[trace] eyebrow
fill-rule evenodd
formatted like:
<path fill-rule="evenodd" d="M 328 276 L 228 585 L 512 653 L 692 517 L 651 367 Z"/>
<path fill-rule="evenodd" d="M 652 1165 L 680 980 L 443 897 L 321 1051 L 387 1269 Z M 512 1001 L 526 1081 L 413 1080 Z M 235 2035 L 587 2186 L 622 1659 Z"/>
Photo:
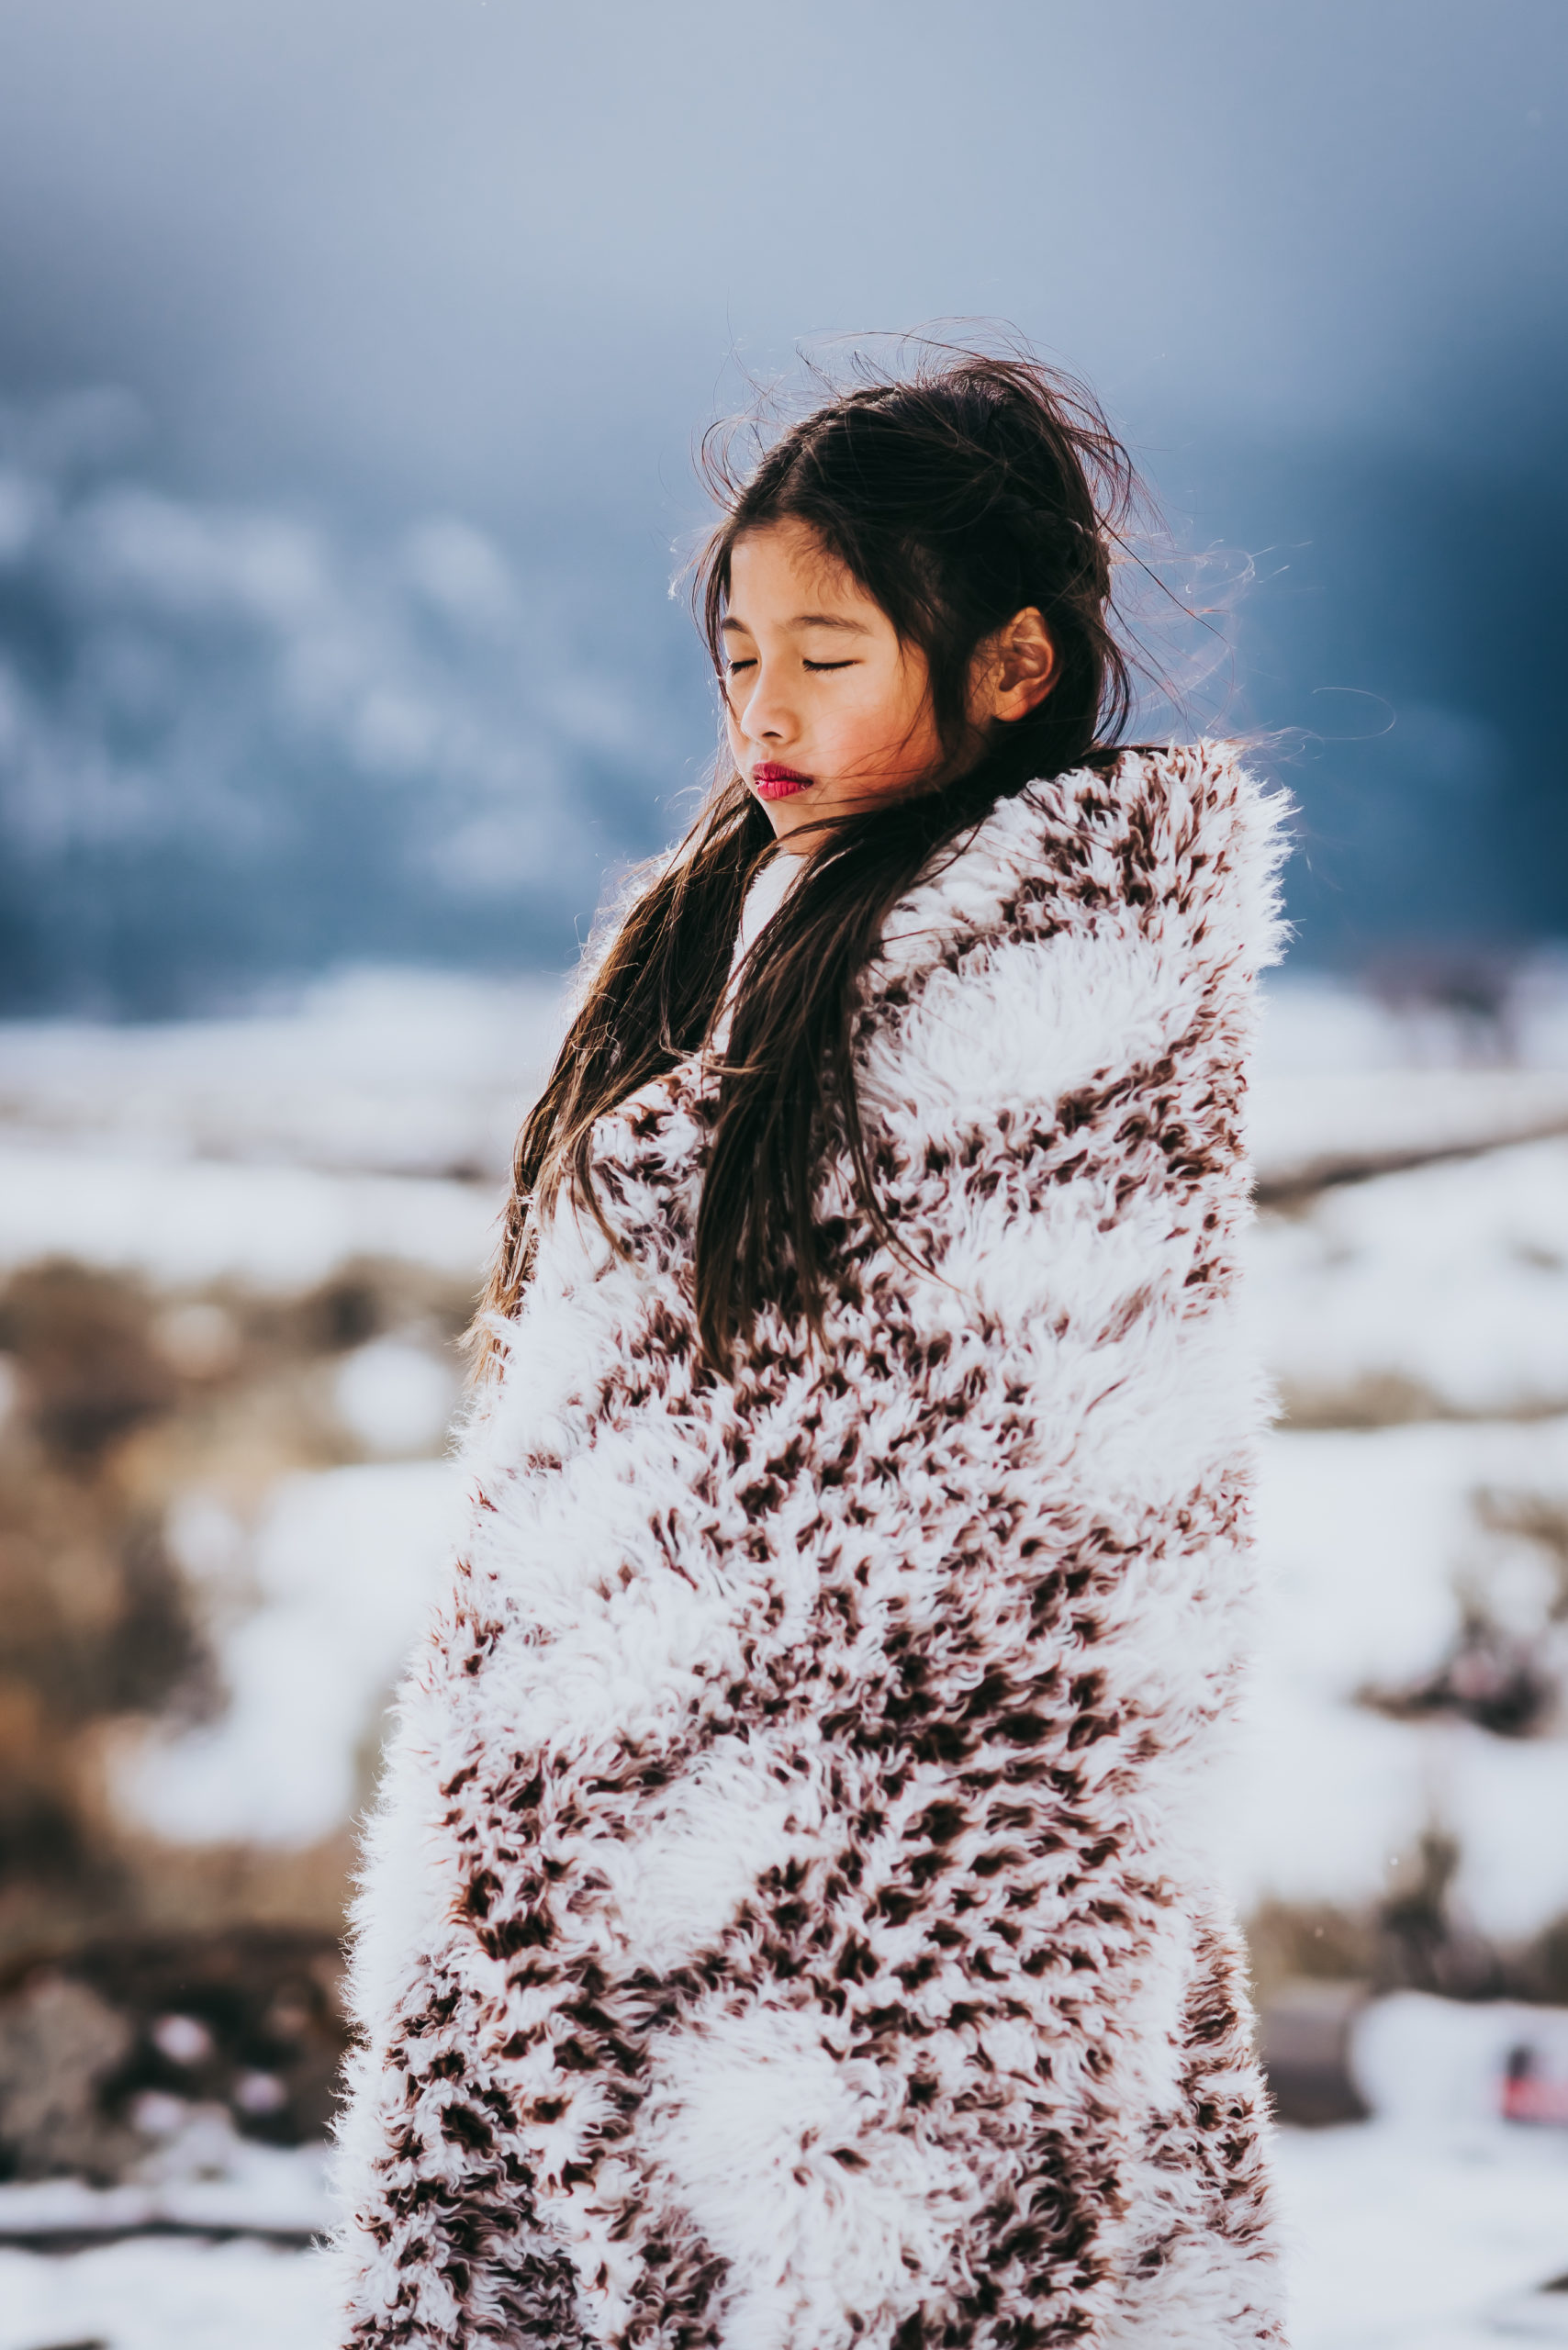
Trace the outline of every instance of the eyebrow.
<path fill-rule="evenodd" d="M 789 629 L 821 628 L 865 636 L 872 632 L 867 625 L 851 619 L 833 615 L 808 612 L 797 615 L 781 625 Z M 740 631 L 746 633 L 752 633 L 747 624 L 737 616 L 726 616 L 721 623 L 722 631 Z"/>

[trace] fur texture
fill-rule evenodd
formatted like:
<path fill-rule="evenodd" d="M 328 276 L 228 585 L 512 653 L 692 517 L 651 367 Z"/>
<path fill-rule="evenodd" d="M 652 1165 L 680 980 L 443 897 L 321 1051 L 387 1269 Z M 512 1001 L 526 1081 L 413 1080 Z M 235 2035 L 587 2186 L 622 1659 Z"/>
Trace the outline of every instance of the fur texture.
<path fill-rule="evenodd" d="M 844 1234 L 822 1353 L 777 1311 L 765 1315 L 733 1383 L 708 1376 L 694 1347 L 690 1246 L 712 1080 L 694 1059 L 601 1122 L 595 1164 L 623 1256 L 567 1208 L 552 1221 L 499 1383 L 467 1435 L 473 1507 L 447 1595 L 409 1686 L 369 1851 L 353 1980 L 363 2039 L 342 2127 L 344 2337 L 361 2345 L 541 2344 L 547 2350 L 1034 2350 L 1062 2344 L 1193 2350 L 1280 2342 L 1262 2107 L 1235 1932 L 1204 1874 L 1198 1801 L 1244 1647 L 1249 1463 L 1261 1386 L 1237 1348 L 1229 1301 L 1248 1188 L 1239 1121 L 1255 970 L 1276 951 L 1277 808 L 1222 749 L 1200 744 L 1059 778 L 1003 803 L 896 909 L 859 1011 L 858 1063 L 883 1192 L 910 1259 L 874 1244 L 834 1162 L 820 1203 Z"/>

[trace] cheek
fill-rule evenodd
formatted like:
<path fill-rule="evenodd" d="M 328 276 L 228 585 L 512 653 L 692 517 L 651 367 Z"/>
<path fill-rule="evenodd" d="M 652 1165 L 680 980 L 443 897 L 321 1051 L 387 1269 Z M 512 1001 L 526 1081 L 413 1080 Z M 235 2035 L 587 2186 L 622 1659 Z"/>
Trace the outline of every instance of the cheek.
<path fill-rule="evenodd" d="M 869 707 L 845 712 L 834 734 L 846 768 L 868 768 L 902 776 L 924 770 L 932 764 L 939 747 L 930 711 L 921 703 L 899 697 L 889 697 Z"/>

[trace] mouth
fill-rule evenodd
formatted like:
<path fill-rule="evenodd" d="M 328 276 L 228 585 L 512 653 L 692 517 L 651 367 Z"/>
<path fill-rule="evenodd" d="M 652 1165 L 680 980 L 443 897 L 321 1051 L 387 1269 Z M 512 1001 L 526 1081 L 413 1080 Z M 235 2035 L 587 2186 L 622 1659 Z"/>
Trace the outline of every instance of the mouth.
<path fill-rule="evenodd" d="M 762 762 L 753 768 L 750 780 L 753 788 L 760 798 L 769 800 L 782 800 L 810 787 L 812 778 L 777 763 Z"/>

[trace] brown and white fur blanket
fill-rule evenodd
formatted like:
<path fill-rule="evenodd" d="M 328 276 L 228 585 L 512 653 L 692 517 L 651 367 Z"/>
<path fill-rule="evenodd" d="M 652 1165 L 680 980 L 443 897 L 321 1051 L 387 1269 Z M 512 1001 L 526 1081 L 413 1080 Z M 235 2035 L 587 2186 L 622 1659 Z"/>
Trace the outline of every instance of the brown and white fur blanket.
<path fill-rule="evenodd" d="M 1223 748 L 1199 744 L 1069 775 L 1004 801 L 897 907 L 862 990 L 857 1066 L 885 1202 L 908 1255 L 876 1244 L 831 1161 L 820 1209 L 848 1223 L 820 1348 L 770 1309 L 731 1381 L 705 1371 L 694 1338 L 691 1240 L 713 1077 L 700 1056 L 630 1100 L 598 1129 L 598 1187 L 625 1254 L 566 1206 L 548 1225 L 503 1368 L 465 1438 L 472 1499 L 445 1595 L 409 1680 L 369 1846 L 353 1986 L 363 2037 L 342 2127 L 343 2339 L 363 2345 L 547 2345 L 549 2350 L 1009 2350 L 1063 2344 L 1194 2350 L 1280 2342 L 1263 2109 L 1236 1937 L 1203 1858 L 1204 1784 L 1246 1645 L 1250 1454 L 1263 1398 L 1232 1321 L 1247 1175 L 1239 1127 L 1256 969 L 1277 951 L 1278 808 Z"/>

